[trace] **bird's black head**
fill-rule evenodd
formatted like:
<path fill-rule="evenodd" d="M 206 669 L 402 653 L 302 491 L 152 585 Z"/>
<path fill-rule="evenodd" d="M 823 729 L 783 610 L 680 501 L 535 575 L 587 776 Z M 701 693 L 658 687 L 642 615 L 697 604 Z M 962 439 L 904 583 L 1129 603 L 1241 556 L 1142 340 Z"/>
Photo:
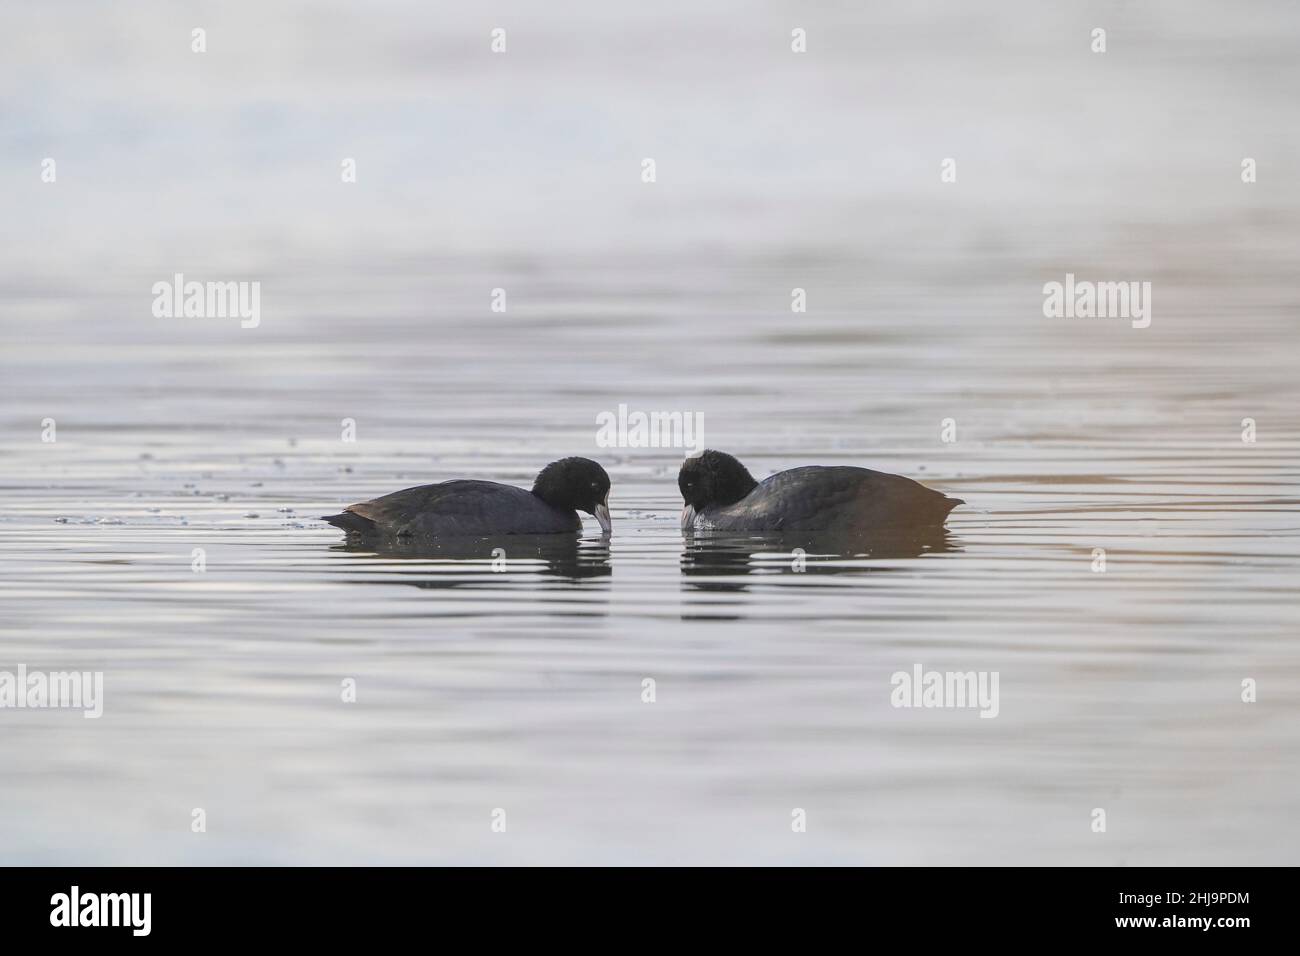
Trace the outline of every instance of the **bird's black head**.
<path fill-rule="evenodd" d="M 711 450 L 707 450 L 699 455 L 686 460 L 679 471 L 678 484 L 685 503 L 698 511 L 710 506 L 726 506 L 745 498 L 758 483 L 738 460 L 729 454 Z"/>
<path fill-rule="evenodd" d="M 608 497 L 611 485 L 608 475 L 597 462 L 581 457 L 569 457 L 550 463 L 539 473 L 531 492 L 553 507 L 584 511 L 596 517 L 605 533 L 609 533 L 611 529 L 608 507 Z"/>

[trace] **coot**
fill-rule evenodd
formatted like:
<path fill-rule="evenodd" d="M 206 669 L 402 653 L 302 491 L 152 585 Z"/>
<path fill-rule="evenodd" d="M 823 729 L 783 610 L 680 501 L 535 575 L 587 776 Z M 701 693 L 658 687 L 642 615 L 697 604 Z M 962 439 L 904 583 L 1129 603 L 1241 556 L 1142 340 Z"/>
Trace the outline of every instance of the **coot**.
<path fill-rule="evenodd" d="M 904 477 L 851 466 L 804 466 L 780 472 L 758 483 L 734 456 L 708 449 L 683 463 L 677 481 L 686 505 L 682 515 L 683 531 L 789 532 L 806 531 L 865 534 L 888 529 L 909 529 L 942 525 L 951 510 L 964 501 L 940 494 Z"/>
<path fill-rule="evenodd" d="M 350 506 L 341 514 L 321 518 L 352 534 L 402 539 L 513 534 L 543 534 L 577 532 L 583 528 L 578 509 L 595 516 L 605 534 L 612 530 L 608 508 L 609 476 L 599 464 L 587 458 L 572 457 L 553 462 L 541 470 L 531 490 L 482 480 L 454 480 L 410 488 Z"/>

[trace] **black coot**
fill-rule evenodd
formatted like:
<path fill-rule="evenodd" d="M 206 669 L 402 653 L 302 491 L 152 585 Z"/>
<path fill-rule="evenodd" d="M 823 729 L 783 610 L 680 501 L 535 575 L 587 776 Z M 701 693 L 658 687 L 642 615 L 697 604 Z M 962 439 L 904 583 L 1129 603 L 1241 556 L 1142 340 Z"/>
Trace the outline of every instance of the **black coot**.
<path fill-rule="evenodd" d="M 610 479 L 598 462 L 573 456 L 548 464 L 539 474 L 531 491 L 493 482 L 477 480 L 455 480 L 410 488 L 368 501 L 350 505 L 343 513 L 322 519 L 353 534 L 405 539 L 426 539 L 438 537 L 579 532 L 583 528 L 578 509 L 595 516 L 606 534 L 611 528 L 608 506 Z"/>
<path fill-rule="evenodd" d="M 829 532 L 862 535 L 884 530 L 900 530 L 940 526 L 954 507 L 965 502 L 929 489 L 908 478 L 851 466 L 804 466 L 780 472 L 758 483 L 735 457 L 711 449 L 683 463 L 677 480 L 686 505 L 682 517 L 682 529 L 746 532 Z"/>

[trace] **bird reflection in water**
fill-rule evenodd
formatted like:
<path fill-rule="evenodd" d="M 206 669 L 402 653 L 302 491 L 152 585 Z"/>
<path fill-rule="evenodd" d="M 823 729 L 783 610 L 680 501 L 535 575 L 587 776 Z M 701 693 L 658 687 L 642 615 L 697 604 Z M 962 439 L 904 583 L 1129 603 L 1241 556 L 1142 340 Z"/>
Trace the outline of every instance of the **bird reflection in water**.
<path fill-rule="evenodd" d="M 754 576 L 848 574 L 853 575 L 876 574 L 899 570 L 898 566 L 875 563 L 880 560 L 917 558 L 927 555 L 962 551 L 946 527 L 938 526 L 864 536 L 847 536 L 830 533 L 780 533 L 748 534 L 697 532 L 687 534 L 681 558 L 682 575 L 700 579 L 683 583 L 686 588 L 709 591 L 741 591 L 747 589 Z M 716 580 L 720 578 L 745 578 L 750 580 Z"/>
<path fill-rule="evenodd" d="M 393 572 L 402 576 L 420 576 L 418 580 L 395 580 L 390 576 L 369 580 L 364 583 L 401 583 L 423 588 L 450 588 L 510 584 L 513 574 L 538 575 L 571 581 L 609 577 L 612 573 L 608 535 L 595 538 L 564 534 L 508 535 L 471 538 L 446 538 L 412 541 L 349 536 L 343 544 L 333 546 L 331 550 L 382 559 L 408 559 L 419 562 L 418 570 Z"/>

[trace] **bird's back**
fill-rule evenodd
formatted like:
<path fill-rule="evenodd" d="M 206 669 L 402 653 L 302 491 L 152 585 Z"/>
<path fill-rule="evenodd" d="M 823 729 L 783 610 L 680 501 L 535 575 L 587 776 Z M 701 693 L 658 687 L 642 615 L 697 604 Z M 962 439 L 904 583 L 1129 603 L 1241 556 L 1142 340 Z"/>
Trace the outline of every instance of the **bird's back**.
<path fill-rule="evenodd" d="M 351 505 L 335 524 L 353 530 L 395 537 L 433 537 L 505 534 L 544 534 L 581 530 L 581 521 L 575 512 L 555 509 L 525 489 L 487 481 L 459 479 L 401 490 L 372 500 Z M 347 522 L 347 514 L 356 516 L 374 527 L 355 527 Z"/>
<path fill-rule="evenodd" d="M 699 516 L 706 525 L 720 531 L 836 531 L 865 532 L 890 529 L 940 525 L 954 507 L 963 502 L 927 488 L 909 478 L 852 466 L 804 466 L 780 472 L 759 483 L 745 499 L 728 506 L 707 509 Z"/>

